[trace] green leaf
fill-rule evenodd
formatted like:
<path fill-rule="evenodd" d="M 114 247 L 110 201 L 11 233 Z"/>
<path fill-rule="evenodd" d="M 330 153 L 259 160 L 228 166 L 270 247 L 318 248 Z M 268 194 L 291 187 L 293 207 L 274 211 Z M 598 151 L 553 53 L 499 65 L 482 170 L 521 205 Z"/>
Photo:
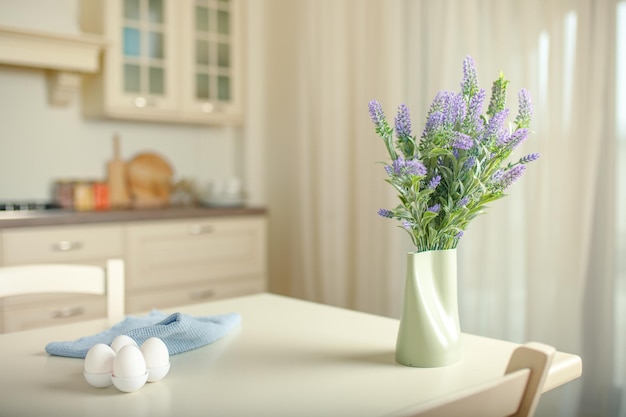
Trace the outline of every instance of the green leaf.
<path fill-rule="evenodd" d="M 440 156 L 447 156 L 454 157 L 453 153 L 450 150 L 439 147 L 438 147 L 431 149 L 423 153 L 424 158 L 436 158 Z"/>
<path fill-rule="evenodd" d="M 426 211 L 422 216 L 421 223 L 420 221 L 420 226 L 423 227 L 429 224 L 432 220 L 438 216 L 438 213 L 435 213 L 430 211 Z"/>

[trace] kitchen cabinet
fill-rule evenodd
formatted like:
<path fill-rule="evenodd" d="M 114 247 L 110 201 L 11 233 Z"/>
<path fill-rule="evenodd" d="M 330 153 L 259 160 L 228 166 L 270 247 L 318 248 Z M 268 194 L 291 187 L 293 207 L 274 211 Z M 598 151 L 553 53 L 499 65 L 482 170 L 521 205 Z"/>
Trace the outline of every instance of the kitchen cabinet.
<path fill-rule="evenodd" d="M 195 303 L 206 300 L 266 291 L 266 227 L 264 217 L 249 217 L 244 219 L 212 218 L 129 224 L 126 231 L 127 261 L 127 309 L 129 313 L 155 308 L 163 308 L 177 305 Z"/>
<path fill-rule="evenodd" d="M 264 212 L 251 210 L 256 214 L 218 215 L 205 215 L 200 210 L 174 212 L 153 210 L 145 213 L 155 216 L 163 212 L 164 219 L 138 220 L 142 211 L 129 211 L 124 221 L 125 211 L 96 213 L 88 217 L 97 223 L 10 227 L 0 228 L 0 264 L 7 265 L 38 263 L 78 263 L 104 265 L 108 258 L 120 258 L 125 261 L 126 289 L 126 312 L 130 314 L 168 307 L 267 291 L 267 221 Z M 47 294 L 9 297 L 0 300 L 0 332 L 15 331 L 107 316 L 104 296 Z M 80 215 L 77 220 L 84 220 L 86 216 Z M 71 222 L 71 216 L 62 221 Z M 167 218 L 174 215 L 181 217 Z"/>
<path fill-rule="evenodd" d="M 242 116 L 242 12 L 240 0 L 83 0 L 81 4 L 81 21 L 83 31 L 101 35 L 109 42 L 104 54 L 102 73 L 84 78 L 83 99 L 86 115 L 138 120 L 209 124 L 239 123 Z"/>
<path fill-rule="evenodd" d="M 123 248 L 122 229 L 120 225 L 91 225 L 87 226 L 72 226 L 28 227 L 2 230 L 1 237 L 2 264 L 6 266 L 19 264 L 42 263 L 78 263 L 104 265 L 107 258 L 123 258 Z M 0 300 L 0 331 L 5 332 L 16 331 L 77 321 L 105 317 L 106 313 L 106 301 L 104 296 L 92 295 L 50 295 L 46 294 L 9 297 Z"/>

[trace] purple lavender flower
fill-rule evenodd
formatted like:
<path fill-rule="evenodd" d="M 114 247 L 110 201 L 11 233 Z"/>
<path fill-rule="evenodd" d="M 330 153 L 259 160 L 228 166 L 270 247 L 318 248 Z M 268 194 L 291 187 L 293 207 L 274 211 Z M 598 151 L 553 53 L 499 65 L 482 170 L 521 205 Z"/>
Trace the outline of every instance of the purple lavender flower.
<path fill-rule="evenodd" d="M 528 128 L 530 125 L 530 121 L 533 113 L 531 100 L 529 92 L 525 89 L 523 89 L 518 93 L 519 107 L 519 111 L 515 121 L 519 129 L 520 128 Z"/>
<path fill-rule="evenodd" d="M 460 207 L 464 207 L 468 204 L 470 200 L 469 196 L 466 196 L 462 198 L 462 199 L 457 202 L 457 206 Z"/>
<path fill-rule="evenodd" d="M 393 217 L 393 213 L 392 211 L 387 209 L 382 208 L 378 210 L 378 215 L 385 218 L 391 218 Z"/>
<path fill-rule="evenodd" d="M 524 164 L 537 160 L 540 156 L 538 153 L 532 153 L 520 158 L 519 163 Z"/>
<path fill-rule="evenodd" d="M 437 131 L 443 126 L 444 120 L 444 116 L 442 112 L 436 111 L 429 115 L 428 117 L 422 137 L 426 137 L 427 135 Z"/>
<path fill-rule="evenodd" d="M 427 169 L 422 162 L 416 159 L 406 160 L 402 158 L 397 158 L 392 164 L 393 173 L 398 176 L 404 175 L 408 175 L 423 176 L 427 173 Z"/>
<path fill-rule="evenodd" d="M 508 146 L 512 149 L 516 148 L 518 145 L 525 141 L 528 136 L 529 132 L 527 128 L 519 128 L 512 133 L 508 139 Z"/>
<path fill-rule="evenodd" d="M 428 113 L 429 115 L 436 112 L 440 112 L 444 110 L 449 99 L 450 92 L 446 91 L 439 91 L 436 95 L 432 102 Z"/>
<path fill-rule="evenodd" d="M 404 169 L 406 165 L 406 161 L 402 158 L 398 158 L 392 162 L 392 169 L 394 174 L 397 175 L 401 175 L 404 173 Z"/>
<path fill-rule="evenodd" d="M 453 127 L 456 123 L 460 123 L 465 117 L 467 113 L 467 107 L 464 99 L 462 95 L 458 94 L 450 93 L 447 97 L 445 117 L 445 123 L 450 126 Z"/>
<path fill-rule="evenodd" d="M 441 209 L 441 205 L 437 203 L 437 204 L 434 205 L 428 208 L 427 212 L 438 213 Z"/>
<path fill-rule="evenodd" d="M 405 103 L 399 106 L 397 115 L 395 119 L 395 129 L 398 140 L 397 141 L 397 147 L 405 157 L 410 158 L 415 154 L 415 143 L 412 137 L 411 123 L 409 110 Z"/>
<path fill-rule="evenodd" d="M 472 138 L 468 135 L 464 134 L 458 131 L 452 142 L 452 146 L 457 149 L 468 150 L 472 148 L 474 144 L 474 142 Z"/>
<path fill-rule="evenodd" d="M 467 55 L 463 62 L 463 80 L 461 84 L 463 94 L 470 96 L 469 95 L 473 94 L 478 87 L 478 81 L 477 74 L 474 61 L 472 57 Z"/>
<path fill-rule="evenodd" d="M 476 125 L 481 124 L 482 126 L 482 120 L 480 116 L 482 112 L 483 103 L 486 95 L 485 89 L 480 89 L 476 94 L 471 97 L 469 104 L 467 113 L 471 118 L 472 123 Z"/>
<path fill-rule="evenodd" d="M 411 175 L 422 176 L 426 175 L 427 171 L 426 167 L 424 165 L 421 161 L 414 159 L 412 160 L 407 160 L 406 163 L 406 170 L 407 174 Z"/>
<path fill-rule="evenodd" d="M 510 142 L 511 138 L 510 134 L 504 130 L 497 136 L 496 140 L 496 144 L 501 147 L 506 145 L 506 144 Z"/>
<path fill-rule="evenodd" d="M 525 165 L 517 165 L 512 168 L 504 172 L 500 181 L 502 188 L 505 189 L 507 188 L 520 178 L 524 171 L 525 171 L 526 167 Z"/>
<path fill-rule="evenodd" d="M 504 127 L 504 125 L 509 113 L 509 109 L 505 109 L 499 112 L 498 112 L 490 119 L 486 128 L 482 136 L 482 140 L 488 140 L 495 136 L 499 141 L 503 141 L 502 136 L 506 134 L 506 130 Z"/>
<path fill-rule="evenodd" d="M 463 167 L 464 167 L 465 170 L 469 170 L 473 168 L 475 166 L 476 162 L 476 157 L 474 156 L 470 156 L 465 162 Z"/>
<path fill-rule="evenodd" d="M 533 112 L 532 107 L 531 98 L 529 92 L 525 89 L 521 89 L 518 95 L 519 102 L 520 108 L 520 113 L 525 116 L 531 116 Z"/>
<path fill-rule="evenodd" d="M 381 104 L 376 100 L 371 100 L 368 105 L 369 109 L 370 116 L 372 121 L 376 127 L 380 127 L 383 123 L 385 119 L 384 113 Z"/>
<path fill-rule="evenodd" d="M 413 225 L 411 222 L 407 221 L 403 221 L 402 223 L 402 227 L 407 230 L 411 230 Z"/>
<path fill-rule="evenodd" d="M 399 106 L 397 115 L 395 119 L 395 126 L 396 134 L 400 137 L 410 137 L 412 133 L 411 128 L 411 124 L 410 115 L 408 107 L 404 104 Z"/>
<path fill-rule="evenodd" d="M 439 184 L 441 180 L 441 176 L 440 175 L 436 175 L 430 180 L 427 187 L 430 189 L 435 189 Z"/>
<path fill-rule="evenodd" d="M 458 232 L 455 236 L 456 239 L 460 239 L 464 234 L 464 233 L 462 230 Z"/>
<path fill-rule="evenodd" d="M 444 126 L 452 129 L 458 123 L 462 123 L 467 114 L 467 105 L 462 94 L 457 94 L 453 92 L 445 91 L 439 91 L 435 97 L 430 107 L 426 124 L 422 138 Z"/>
<path fill-rule="evenodd" d="M 494 182 L 499 182 L 501 181 L 503 177 L 504 171 L 503 169 L 498 169 L 492 176 L 491 180 Z"/>
<path fill-rule="evenodd" d="M 480 135 L 478 136 L 476 137 L 480 137 L 480 136 L 484 130 L 485 126 L 484 120 L 479 116 L 475 121 L 474 123 L 475 127 L 475 132 Z"/>

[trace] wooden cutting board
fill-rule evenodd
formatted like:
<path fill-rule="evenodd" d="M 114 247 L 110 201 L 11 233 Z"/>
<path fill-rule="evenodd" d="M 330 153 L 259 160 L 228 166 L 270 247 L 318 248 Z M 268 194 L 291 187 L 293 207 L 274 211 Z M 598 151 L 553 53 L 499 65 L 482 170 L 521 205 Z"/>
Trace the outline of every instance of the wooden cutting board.
<path fill-rule="evenodd" d="M 161 207 L 169 204 L 170 192 L 173 170 L 168 162 L 162 157 L 155 153 L 148 152 L 136 155 L 127 165 L 126 169 L 132 204 L 135 207 Z"/>

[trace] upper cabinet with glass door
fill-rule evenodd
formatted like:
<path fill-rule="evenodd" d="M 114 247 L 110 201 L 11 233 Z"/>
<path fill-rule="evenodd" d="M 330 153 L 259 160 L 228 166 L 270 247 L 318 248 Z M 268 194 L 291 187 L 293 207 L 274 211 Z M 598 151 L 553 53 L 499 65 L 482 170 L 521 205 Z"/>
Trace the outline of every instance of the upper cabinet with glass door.
<path fill-rule="evenodd" d="M 183 77 L 186 82 L 184 87 L 185 113 L 194 117 L 210 116 L 212 114 L 229 114 L 236 118 L 240 113 L 241 105 L 240 60 L 241 28 L 240 28 L 236 0 L 194 0 L 192 8 L 187 8 L 183 19 L 191 25 L 193 29 L 184 33 L 191 37 L 186 39 L 185 44 L 194 46 L 186 49 L 185 62 L 191 64 L 184 70 L 189 72 Z"/>
<path fill-rule="evenodd" d="M 177 96 L 178 90 L 175 86 L 177 78 L 176 51 L 176 11 L 171 7 L 173 3 L 163 0 L 123 0 L 123 17 L 121 35 L 122 49 L 111 57 L 111 64 L 121 70 L 122 76 L 120 80 L 115 80 L 119 94 L 120 104 L 134 106 L 138 108 L 175 109 L 177 104 Z"/>
<path fill-rule="evenodd" d="M 241 118 L 241 34 L 239 1 L 232 0 L 83 0 L 81 13 L 84 30 L 102 34 L 110 44 L 105 53 L 102 74 L 86 79 L 84 91 L 86 114 L 128 119 L 210 124 L 239 122 Z"/>

